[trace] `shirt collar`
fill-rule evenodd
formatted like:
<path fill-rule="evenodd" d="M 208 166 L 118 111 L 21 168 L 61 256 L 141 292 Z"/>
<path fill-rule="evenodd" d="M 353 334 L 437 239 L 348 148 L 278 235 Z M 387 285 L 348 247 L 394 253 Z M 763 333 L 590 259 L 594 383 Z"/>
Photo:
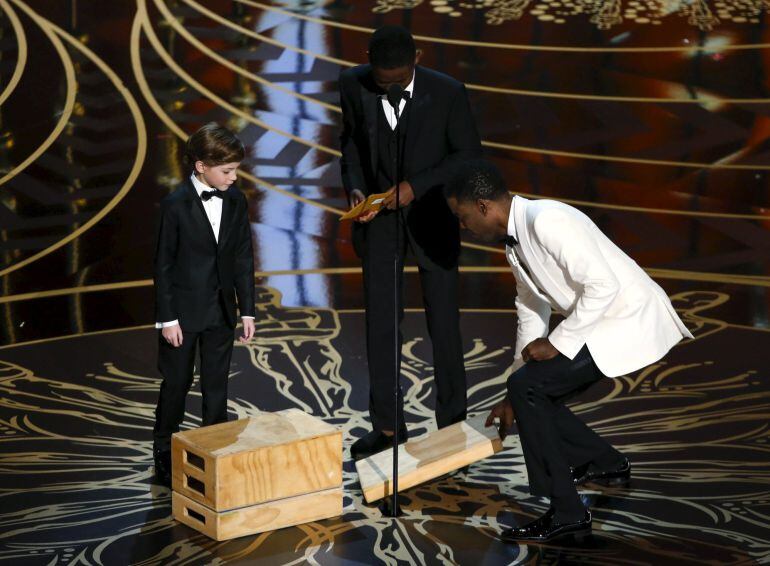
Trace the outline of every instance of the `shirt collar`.
<path fill-rule="evenodd" d="M 413 98 L 414 82 L 415 82 L 416 70 L 413 73 L 412 79 L 408 86 L 403 90 L 408 93 L 409 93 L 409 98 L 411 99 Z M 383 94 L 379 96 L 381 99 L 386 100 L 387 98 L 387 94 Z"/>
<path fill-rule="evenodd" d="M 517 242 L 520 241 L 517 234 L 515 219 L 515 211 L 517 198 L 512 198 L 509 216 L 507 228 L 507 235 L 512 236 Z"/>
<path fill-rule="evenodd" d="M 196 191 L 199 198 L 204 191 L 219 190 L 208 186 L 202 182 L 196 177 L 194 173 L 191 176 L 191 181 Z"/>

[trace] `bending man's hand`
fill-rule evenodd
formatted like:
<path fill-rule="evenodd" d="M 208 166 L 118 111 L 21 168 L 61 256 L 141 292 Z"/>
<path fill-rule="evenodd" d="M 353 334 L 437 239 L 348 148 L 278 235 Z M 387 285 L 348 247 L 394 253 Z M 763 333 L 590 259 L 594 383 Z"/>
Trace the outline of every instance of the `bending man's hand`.
<path fill-rule="evenodd" d="M 161 333 L 166 342 L 176 348 L 182 345 L 183 339 L 183 335 L 180 324 L 177 324 L 172 326 L 162 328 Z"/>
<path fill-rule="evenodd" d="M 522 351 L 522 357 L 525 362 L 534 361 L 542 361 L 551 359 L 555 357 L 560 353 L 550 342 L 547 338 L 538 338 L 527 345 Z"/>
<path fill-rule="evenodd" d="M 255 330 L 255 323 L 253 318 L 242 318 L 243 328 L 243 335 L 239 339 L 241 343 L 248 342 L 254 336 Z"/>
<path fill-rule="evenodd" d="M 490 428 L 494 423 L 495 419 L 499 419 L 499 423 L 497 427 L 501 440 L 504 440 L 513 424 L 514 418 L 513 409 L 507 397 L 504 400 L 495 405 L 486 419 L 485 426 Z"/>
<path fill-rule="evenodd" d="M 402 181 L 399 185 L 399 208 L 403 208 L 413 201 L 415 197 L 411 184 L 407 181 Z M 394 211 L 397 208 L 396 203 L 396 187 L 394 186 L 388 191 L 382 206 Z"/>

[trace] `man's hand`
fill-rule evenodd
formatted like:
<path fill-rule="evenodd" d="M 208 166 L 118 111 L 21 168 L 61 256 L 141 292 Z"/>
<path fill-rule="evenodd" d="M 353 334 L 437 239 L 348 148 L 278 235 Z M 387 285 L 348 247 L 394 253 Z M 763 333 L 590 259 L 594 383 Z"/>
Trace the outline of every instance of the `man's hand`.
<path fill-rule="evenodd" d="M 161 332 L 164 339 L 171 345 L 176 348 L 182 345 L 183 339 L 183 335 L 180 324 L 178 324 L 171 326 L 162 328 Z"/>
<path fill-rule="evenodd" d="M 366 199 L 365 195 L 358 189 L 353 189 L 355 190 L 351 191 L 349 200 L 351 209 L 358 205 Z M 355 218 L 355 221 L 361 223 L 368 223 L 377 215 L 377 211 L 370 211 L 360 216 Z"/>
<path fill-rule="evenodd" d="M 525 362 L 534 361 L 543 361 L 551 359 L 555 357 L 560 353 L 550 342 L 547 338 L 538 338 L 527 345 L 522 351 L 522 357 Z"/>
<path fill-rule="evenodd" d="M 399 185 L 399 202 L 398 207 L 403 208 L 413 201 L 415 197 L 411 184 L 407 181 L 402 181 Z M 388 191 L 384 201 L 383 206 L 391 210 L 395 210 L 397 208 L 396 203 L 396 187 L 394 186 Z"/>
<path fill-rule="evenodd" d="M 241 343 L 245 343 L 252 339 L 254 335 L 255 331 L 255 323 L 253 318 L 242 318 L 243 328 L 243 335 L 239 339 Z"/>
<path fill-rule="evenodd" d="M 499 419 L 498 430 L 501 440 L 504 440 L 513 424 L 514 418 L 513 409 L 507 397 L 505 399 L 494 406 L 486 419 L 485 426 L 489 427 L 493 425 L 495 419 Z"/>

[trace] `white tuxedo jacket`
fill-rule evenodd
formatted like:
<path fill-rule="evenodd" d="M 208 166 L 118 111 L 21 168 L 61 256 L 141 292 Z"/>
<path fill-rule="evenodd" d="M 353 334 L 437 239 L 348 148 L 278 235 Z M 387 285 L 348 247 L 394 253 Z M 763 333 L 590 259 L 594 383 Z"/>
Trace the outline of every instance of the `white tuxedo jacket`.
<path fill-rule="evenodd" d="M 603 375 L 614 377 L 638 370 L 660 359 L 682 338 L 693 337 L 678 316 L 665 292 L 630 258 L 599 230 L 585 214 L 566 204 L 550 200 L 530 200 L 516 196 L 513 200 L 507 232 L 519 242 L 514 248 L 506 247 L 506 255 L 516 278 L 518 322 L 515 367 L 522 363 L 521 350 L 536 338 L 547 337 L 558 351 L 572 359 L 585 344 Z M 565 319 L 548 335 L 551 309 L 564 315 Z M 529 270 L 529 275 L 520 263 L 524 263 Z"/>

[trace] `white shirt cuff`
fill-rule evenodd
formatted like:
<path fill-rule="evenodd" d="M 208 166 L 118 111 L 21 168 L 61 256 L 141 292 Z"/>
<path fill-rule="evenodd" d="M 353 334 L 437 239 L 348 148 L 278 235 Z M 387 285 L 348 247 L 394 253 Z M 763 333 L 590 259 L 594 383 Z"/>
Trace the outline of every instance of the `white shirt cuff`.
<path fill-rule="evenodd" d="M 167 322 L 156 322 L 155 327 L 157 329 L 165 328 L 169 327 L 180 324 L 178 320 L 179 319 Z"/>

